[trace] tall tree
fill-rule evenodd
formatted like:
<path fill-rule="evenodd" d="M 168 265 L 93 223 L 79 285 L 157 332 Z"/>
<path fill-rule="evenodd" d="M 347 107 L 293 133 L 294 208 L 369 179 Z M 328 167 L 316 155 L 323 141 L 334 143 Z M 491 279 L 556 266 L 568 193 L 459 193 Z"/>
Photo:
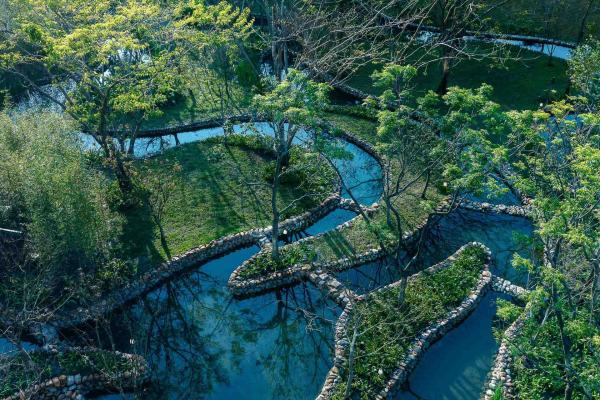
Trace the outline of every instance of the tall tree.
<path fill-rule="evenodd" d="M 304 74 L 296 70 L 290 69 L 285 78 L 281 82 L 271 81 L 271 90 L 264 94 L 254 96 L 254 107 L 258 113 L 266 119 L 273 133 L 273 149 L 276 155 L 271 190 L 272 231 L 271 235 L 272 249 L 272 259 L 279 261 L 279 226 L 282 210 L 277 200 L 277 196 L 283 176 L 290 167 L 290 152 L 295 139 L 301 130 L 317 127 L 319 114 L 327 103 L 327 97 L 328 85 L 320 83 L 314 83 Z M 289 208 L 289 204 L 283 208 Z"/>

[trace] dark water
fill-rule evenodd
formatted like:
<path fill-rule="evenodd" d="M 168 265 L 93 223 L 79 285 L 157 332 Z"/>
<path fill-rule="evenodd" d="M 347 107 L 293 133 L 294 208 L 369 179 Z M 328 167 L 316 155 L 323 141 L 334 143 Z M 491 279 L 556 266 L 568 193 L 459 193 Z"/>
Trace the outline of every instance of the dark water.
<path fill-rule="evenodd" d="M 493 364 L 495 354 L 500 344 L 494 339 L 492 330 L 493 322 L 496 312 L 496 299 L 509 297 L 491 292 L 484 297 L 479 305 L 465 321 L 429 348 L 422 358 L 409 378 L 408 387 L 391 398 L 399 400 L 478 400 L 480 396 L 488 374 Z"/>
<path fill-rule="evenodd" d="M 111 332 L 117 349 L 144 355 L 150 364 L 153 382 L 148 391 L 138 396 L 145 399 L 297 399 L 314 398 L 319 391 L 332 360 L 333 328 L 341 310 L 312 285 L 304 284 L 245 300 L 234 299 L 227 288 L 227 281 L 232 271 L 244 261 L 260 250 L 250 246 L 199 266 L 197 271 L 165 285 L 122 314 L 121 320 L 113 322 Z M 352 156 L 335 161 L 346 184 L 361 203 L 370 204 L 378 199 L 381 193 L 381 169 L 374 159 L 354 145 L 339 141 L 338 143 Z M 339 209 L 330 213 L 298 235 L 291 235 L 285 239 L 292 241 L 305 236 L 325 232 L 354 217 L 355 213 Z M 173 146 L 175 142 L 173 137 L 165 137 L 163 141 L 144 139 L 136 143 L 136 157 L 151 154 Z M 191 142 L 223 134 L 223 130 L 219 128 L 179 134 L 180 143 Z M 298 145 L 311 140 L 310 134 L 303 132 L 296 137 Z M 270 131 L 268 125 L 259 123 L 252 126 L 267 135 Z M 245 128 L 241 125 L 234 128 L 239 131 Z"/>
<path fill-rule="evenodd" d="M 343 223 L 355 217 L 357 213 L 343 209 L 336 209 L 331 212 L 304 230 L 303 231 L 285 235 L 280 241 L 281 245 L 289 244 L 302 238 L 317 235 L 331 230 Z"/>
<path fill-rule="evenodd" d="M 18 350 L 17 346 L 8 340 L 0 337 L 0 355 L 4 355 L 9 354 Z M 20 343 L 24 350 L 29 351 L 39 348 L 37 345 L 32 343 L 24 341 Z"/>
<path fill-rule="evenodd" d="M 121 339 L 118 347 L 125 351 L 143 354 L 150 363 L 154 383 L 144 395 L 143 399 L 302 399 L 315 397 L 331 364 L 333 337 L 332 328 L 341 310 L 310 285 L 302 284 L 291 288 L 245 300 L 234 300 L 226 287 L 227 278 L 236 266 L 259 249 L 254 247 L 240 250 L 204 265 L 192 275 L 166 285 L 150 295 L 133 309 L 127 312 L 116 336 Z"/>
<path fill-rule="evenodd" d="M 489 247 L 492 253 L 492 262 L 491 269 L 493 273 L 524 285 L 528 279 L 525 271 L 516 271 L 511 264 L 513 254 L 516 253 L 530 257 L 531 247 L 528 242 L 531 238 L 533 233 L 533 225 L 529 219 L 504 215 L 496 215 L 464 210 L 459 210 L 440 219 L 438 223 L 430 228 L 420 248 L 421 260 L 423 265 L 437 263 L 453 253 L 468 242 L 477 241 Z"/>

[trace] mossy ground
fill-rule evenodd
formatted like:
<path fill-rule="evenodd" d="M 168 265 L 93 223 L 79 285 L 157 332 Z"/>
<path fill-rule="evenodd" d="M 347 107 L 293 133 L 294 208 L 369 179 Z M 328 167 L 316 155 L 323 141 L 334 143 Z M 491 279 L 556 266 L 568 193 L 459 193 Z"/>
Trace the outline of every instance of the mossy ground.
<path fill-rule="evenodd" d="M 354 360 L 354 378 L 352 382 L 352 392 L 357 394 L 361 399 L 371 399 L 382 389 L 384 384 L 394 370 L 414 339 L 433 322 L 443 317 L 450 311 L 459 305 L 476 285 L 486 258 L 485 252 L 477 245 L 465 249 L 451 265 L 434 273 L 424 273 L 414 279 L 409 280 L 406 290 L 404 302 L 399 303 L 399 291 L 398 287 L 377 292 L 354 306 L 346 332 L 347 339 L 351 342 L 355 329 L 357 336 Z M 348 377 L 346 364 L 342 370 L 342 378 L 333 399 L 343 399 Z"/>

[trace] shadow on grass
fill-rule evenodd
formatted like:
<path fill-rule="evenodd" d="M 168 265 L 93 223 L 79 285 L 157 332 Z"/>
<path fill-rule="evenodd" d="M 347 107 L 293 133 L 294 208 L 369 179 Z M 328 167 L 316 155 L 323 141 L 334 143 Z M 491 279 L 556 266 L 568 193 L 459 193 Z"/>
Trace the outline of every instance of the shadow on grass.
<path fill-rule="evenodd" d="M 344 257 L 350 257 L 355 255 L 356 251 L 354 247 L 347 239 L 343 234 L 338 231 L 333 231 L 324 235 L 324 240 L 327 247 L 334 253 L 337 258 Z"/>
<path fill-rule="evenodd" d="M 156 226 L 152 217 L 151 211 L 147 204 L 145 203 L 123 213 L 124 221 L 122 228 L 121 246 L 121 250 L 126 258 L 137 257 L 140 264 L 160 262 L 164 261 L 164 257 L 155 246 L 156 230 Z"/>

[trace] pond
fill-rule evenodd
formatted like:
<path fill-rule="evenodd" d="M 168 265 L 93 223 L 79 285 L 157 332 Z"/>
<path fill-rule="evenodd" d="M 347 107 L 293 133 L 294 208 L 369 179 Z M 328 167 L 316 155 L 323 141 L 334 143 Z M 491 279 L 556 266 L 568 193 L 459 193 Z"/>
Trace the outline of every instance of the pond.
<path fill-rule="evenodd" d="M 145 399 L 312 399 L 318 393 L 332 361 L 333 329 L 341 310 L 312 285 L 305 283 L 252 298 L 240 300 L 232 297 L 227 288 L 227 281 L 232 271 L 244 261 L 259 251 L 257 246 L 241 249 L 201 265 L 193 272 L 164 285 L 115 318 L 110 325 L 101 328 L 110 331 L 113 343 L 118 350 L 140 354 L 147 358 L 152 372 L 152 384 L 141 396 Z M 519 249 L 513 233 L 527 235 L 532 229 L 526 220 L 509 217 L 491 216 L 473 212 L 454 212 L 430 228 L 421 246 L 418 265 L 428 266 L 447 257 L 468 241 L 479 240 L 490 247 L 494 255 L 494 269 L 508 276 L 511 272 L 507 265 L 511 252 Z M 363 205 L 378 201 L 381 194 L 381 170 L 373 158 L 354 145 L 340 142 L 355 157 L 338 162 L 343 177 Z M 393 272 L 383 265 L 375 263 L 341 274 L 340 279 L 356 289 L 364 292 L 397 279 Z M 353 217 L 354 213 L 343 210 L 335 210 L 300 234 L 287 237 L 288 241 L 330 230 Z M 185 143 L 223 134 L 219 128 L 179 134 L 180 143 Z M 136 155 L 143 156 L 164 149 L 143 140 L 136 144 Z M 268 124 L 255 124 L 255 128 L 261 129 L 268 134 Z M 298 142 L 311 140 L 307 133 L 298 136 Z M 241 124 L 235 130 L 245 129 Z"/>
<path fill-rule="evenodd" d="M 227 287 L 227 280 L 235 268 L 260 250 L 256 245 L 238 250 L 202 265 L 192 273 L 162 286 L 116 318 L 110 326 L 101 329 L 110 331 L 110 336 L 103 332 L 100 337 L 110 339 L 118 350 L 145 355 L 150 365 L 153 383 L 143 395 L 144 399 L 222 399 L 233 398 L 256 399 L 299 399 L 315 397 L 331 364 L 333 347 L 333 327 L 342 310 L 309 283 L 243 300 L 233 298 Z M 353 157 L 335 161 L 347 185 L 362 204 L 371 204 L 381 196 L 381 169 L 375 160 L 355 145 L 333 138 Z M 338 208 L 296 235 L 289 235 L 288 240 L 325 232 L 354 217 L 355 213 Z M 171 135 L 163 140 L 143 139 L 136 142 L 135 155 L 140 157 L 159 152 L 176 144 Z M 216 128 L 179 134 L 179 143 L 187 143 L 224 134 L 223 129 Z M 267 123 L 257 123 L 251 127 L 266 135 L 273 134 Z M 301 145 L 311 140 L 313 136 L 303 131 L 296 137 L 296 143 Z M 235 131 L 241 133 L 247 129 L 247 125 L 235 125 Z M 93 142 L 86 142 L 89 148 L 93 148 Z"/>

